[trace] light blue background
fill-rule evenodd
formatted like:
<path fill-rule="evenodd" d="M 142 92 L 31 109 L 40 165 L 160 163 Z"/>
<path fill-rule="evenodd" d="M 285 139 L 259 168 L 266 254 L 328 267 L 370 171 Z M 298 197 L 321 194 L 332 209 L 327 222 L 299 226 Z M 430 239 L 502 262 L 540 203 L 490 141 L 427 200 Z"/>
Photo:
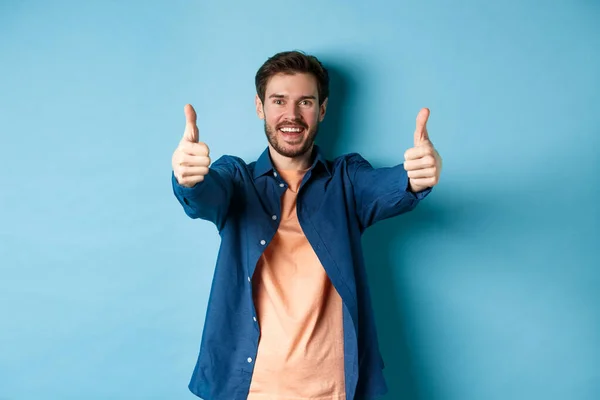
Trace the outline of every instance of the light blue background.
<path fill-rule="evenodd" d="M 211 148 L 213 159 L 228 152 L 252 162 L 266 146 L 262 125 L 255 115 L 253 78 L 257 68 L 273 53 L 297 48 L 319 56 L 333 74 L 330 110 L 321 133 L 321 143 L 330 155 L 357 150 L 378 167 L 402 162 L 404 151 L 412 145 L 415 116 L 421 107 L 431 108 L 429 135 L 445 160 L 441 183 L 415 212 L 376 225 L 364 239 L 390 394 L 385 399 L 427 400 L 600 399 L 600 217 L 598 196 L 600 192 L 600 4 L 596 1 L 316 1 L 261 1 L 67 2 L 0 0 L 0 399 L 193 399 L 186 387 L 196 359 L 219 237 L 212 224 L 188 219 L 170 191 L 170 158 L 184 130 L 183 104 L 195 105 L 201 137 Z"/>

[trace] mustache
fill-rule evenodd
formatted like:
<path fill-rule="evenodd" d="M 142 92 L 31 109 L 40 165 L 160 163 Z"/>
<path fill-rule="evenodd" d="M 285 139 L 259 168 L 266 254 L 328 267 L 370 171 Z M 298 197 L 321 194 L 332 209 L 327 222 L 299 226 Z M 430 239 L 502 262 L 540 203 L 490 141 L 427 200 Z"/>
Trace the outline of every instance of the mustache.
<path fill-rule="evenodd" d="M 290 121 L 286 121 L 281 123 L 276 126 L 276 129 L 279 129 L 283 127 L 292 125 L 299 126 L 303 127 L 304 129 L 308 129 L 308 127 L 306 123 L 304 121 L 300 120 L 294 120 Z"/>

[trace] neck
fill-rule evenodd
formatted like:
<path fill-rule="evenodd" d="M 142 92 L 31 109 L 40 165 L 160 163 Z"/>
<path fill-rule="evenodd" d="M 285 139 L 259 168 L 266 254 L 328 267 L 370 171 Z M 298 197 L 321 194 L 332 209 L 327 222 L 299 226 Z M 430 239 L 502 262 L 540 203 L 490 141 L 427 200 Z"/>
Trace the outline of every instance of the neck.
<path fill-rule="evenodd" d="M 311 167 L 312 162 L 311 158 L 314 145 L 306 152 L 300 156 L 294 157 L 287 157 L 278 153 L 270 144 L 269 147 L 269 151 L 271 158 L 272 162 L 276 169 L 281 170 L 306 170 Z"/>

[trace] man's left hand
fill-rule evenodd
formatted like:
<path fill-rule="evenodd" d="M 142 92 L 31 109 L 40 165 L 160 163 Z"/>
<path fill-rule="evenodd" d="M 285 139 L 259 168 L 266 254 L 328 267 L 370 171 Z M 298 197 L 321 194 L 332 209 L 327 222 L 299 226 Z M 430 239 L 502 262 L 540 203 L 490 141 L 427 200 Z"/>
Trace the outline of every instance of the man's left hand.
<path fill-rule="evenodd" d="M 416 120 L 416 129 L 414 133 L 414 147 L 407 150 L 404 155 L 405 158 L 404 167 L 408 174 L 409 180 L 409 188 L 414 193 L 430 188 L 438 184 L 442 167 L 442 159 L 430 141 L 426 126 L 430 113 L 429 109 L 423 108 L 419 113 Z"/>

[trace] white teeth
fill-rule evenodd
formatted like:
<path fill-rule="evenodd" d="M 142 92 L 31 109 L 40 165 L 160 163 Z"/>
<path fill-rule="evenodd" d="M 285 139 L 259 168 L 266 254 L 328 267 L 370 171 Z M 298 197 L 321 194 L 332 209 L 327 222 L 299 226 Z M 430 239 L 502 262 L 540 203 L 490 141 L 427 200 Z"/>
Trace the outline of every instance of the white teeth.
<path fill-rule="evenodd" d="M 286 132 L 292 133 L 293 132 L 297 133 L 301 131 L 301 128 L 292 128 L 284 127 L 280 129 L 281 131 Z"/>

